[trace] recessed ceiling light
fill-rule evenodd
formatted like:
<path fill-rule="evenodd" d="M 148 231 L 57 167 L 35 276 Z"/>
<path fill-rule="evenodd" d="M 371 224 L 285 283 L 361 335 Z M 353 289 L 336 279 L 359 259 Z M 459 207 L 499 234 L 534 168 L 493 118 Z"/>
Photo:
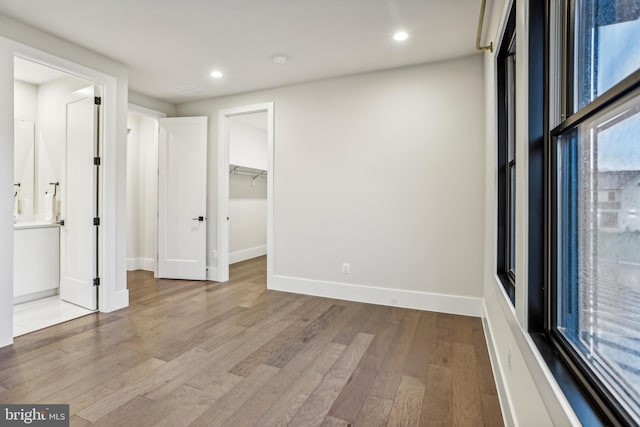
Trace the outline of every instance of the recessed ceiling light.
<path fill-rule="evenodd" d="M 288 61 L 288 57 L 286 55 L 278 54 L 272 57 L 273 62 L 277 64 L 283 64 L 287 62 Z"/>
<path fill-rule="evenodd" d="M 223 73 L 222 72 L 218 70 L 215 70 L 210 73 L 211 77 L 216 78 L 218 79 L 223 77 Z"/>
<path fill-rule="evenodd" d="M 409 36 L 407 32 L 403 31 L 398 31 L 393 35 L 393 39 L 396 41 L 403 41 L 407 40 Z"/>

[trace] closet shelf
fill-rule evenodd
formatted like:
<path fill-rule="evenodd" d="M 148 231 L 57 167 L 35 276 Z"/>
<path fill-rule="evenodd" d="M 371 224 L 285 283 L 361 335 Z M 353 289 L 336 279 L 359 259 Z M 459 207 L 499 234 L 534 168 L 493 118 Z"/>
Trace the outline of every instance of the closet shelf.
<path fill-rule="evenodd" d="M 234 175 L 244 175 L 251 176 L 255 178 L 260 177 L 265 177 L 268 175 L 266 170 L 251 168 L 237 165 L 229 164 L 229 174 Z"/>

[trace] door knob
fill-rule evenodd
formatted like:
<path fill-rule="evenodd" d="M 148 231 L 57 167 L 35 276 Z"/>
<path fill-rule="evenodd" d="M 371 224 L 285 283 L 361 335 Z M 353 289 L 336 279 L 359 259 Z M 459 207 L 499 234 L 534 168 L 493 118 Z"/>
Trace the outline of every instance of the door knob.
<path fill-rule="evenodd" d="M 200 217 L 192 218 L 192 220 L 196 221 L 203 222 L 206 218 L 202 216 L 198 216 Z"/>

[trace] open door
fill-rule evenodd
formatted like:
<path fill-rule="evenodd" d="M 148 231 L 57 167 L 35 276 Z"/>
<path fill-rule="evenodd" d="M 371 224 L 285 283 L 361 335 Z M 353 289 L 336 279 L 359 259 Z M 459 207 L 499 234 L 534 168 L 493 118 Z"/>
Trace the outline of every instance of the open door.
<path fill-rule="evenodd" d="M 206 280 L 206 244 L 207 216 L 206 212 L 207 170 L 207 117 L 186 117 L 159 119 L 158 194 L 158 254 L 157 275 L 161 278 L 200 280 Z"/>
<path fill-rule="evenodd" d="M 98 133 L 100 101 L 95 87 L 91 86 L 70 94 L 66 102 L 66 173 L 62 188 L 62 217 L 64 221 L 61 230 L 61 264 L 60 299 L 93 310 L 98 310 L 98 228 L 99 224 L 98 203 L 98 172 L 99 144 Z"/>

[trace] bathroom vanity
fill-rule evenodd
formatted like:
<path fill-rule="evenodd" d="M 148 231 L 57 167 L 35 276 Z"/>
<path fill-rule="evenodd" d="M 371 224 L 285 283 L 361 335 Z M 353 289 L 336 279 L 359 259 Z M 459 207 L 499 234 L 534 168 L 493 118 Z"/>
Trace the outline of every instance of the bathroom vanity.
<path fill-rule="evenodd" d="M 28 222 L 17 222 L 14 226 L 14 304 L 21 303 L 57 294 L 60 281 L 60 226 L 49 221 L 30 221 Z"/>

